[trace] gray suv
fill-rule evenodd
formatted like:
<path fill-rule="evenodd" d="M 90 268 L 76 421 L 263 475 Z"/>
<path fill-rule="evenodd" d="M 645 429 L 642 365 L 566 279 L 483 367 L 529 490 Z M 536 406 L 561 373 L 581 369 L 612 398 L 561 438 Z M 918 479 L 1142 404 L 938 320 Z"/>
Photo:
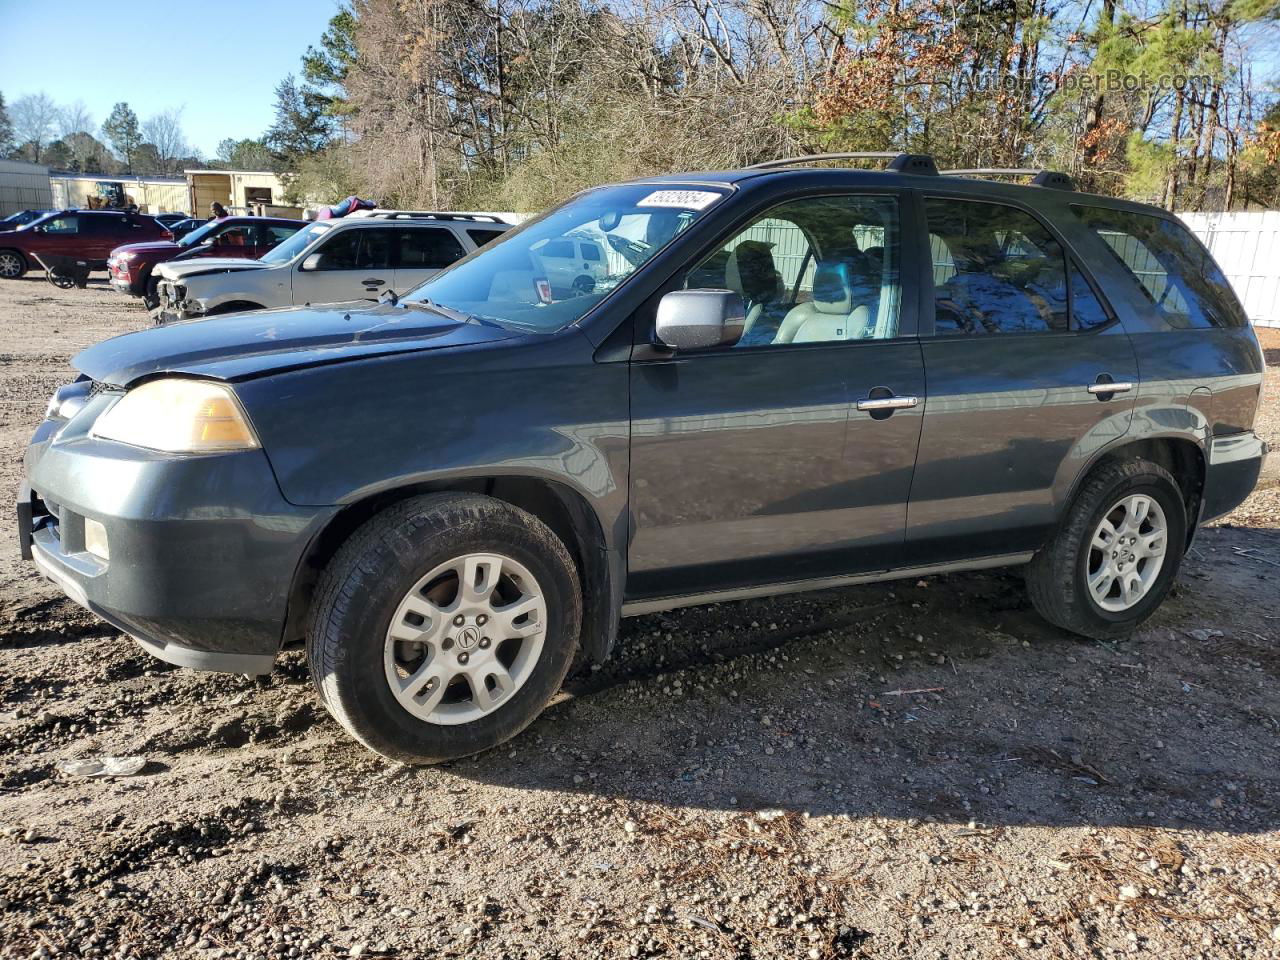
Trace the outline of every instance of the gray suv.
<path fill-rule="evenodd" d="M 1254 487 L 1267 448 L 1252 431 L 1264 371 L 1258 341 L 1216 263 L 1177 220 L 1157 208 L 1077 193 L 1062 175 L 1040 174 L 1029 186 L 939 175 L 929 157 L 900 155 L 883 171 L 815 169 L 793 161 L 758 169 L 671 176 L 589 190 L 453 265 L 397 301 L 243 314 L 128 334 L 86 349 L 74 361 L 83 376 L 57 392 L 27 451 L 19 517 L 22 550 L 70 596 L 165 660 L 200 669 L 266 674 L 283 646 L 303 642 L 320 699 L 352 735 L 377 752 L 405 762 L 437 762 L 488 748 L 516 734 L 540 712 L 573 666 L 609 656 L 620 617 L 703 603 L 959 570 L 1021 565 L 1036 609 L 1061 628 L 1098 639 L 1133 631 L 1166 597 L 1197 526 L 1236 507 Z M 594 241 L 606 260 L 588 287 L 551 285 L 537 251 L 567 238 Z"/>

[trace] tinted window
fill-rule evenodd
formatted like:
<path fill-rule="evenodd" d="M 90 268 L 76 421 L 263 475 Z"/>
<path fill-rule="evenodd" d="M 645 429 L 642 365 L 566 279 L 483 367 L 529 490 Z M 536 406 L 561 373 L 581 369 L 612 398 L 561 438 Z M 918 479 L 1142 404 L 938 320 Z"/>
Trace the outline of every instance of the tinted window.
<path fill-rule="evenodd" d="M 269 246 L 273 246 L 287 239 L 296 233 L 301 227 L 281 225 L 270 225 L 263 228 L 260 242 Z"/>
<path fill-rule="evenodd" d="M 1184 329 L 1220 326 L 1244 326 L 1247 321 L 1239 302 L 1212 256 L 1183 225 L 1160 217 L 1123 211 L 1073 205 L 1072 211 L 1102 239 L 1113 256 L 1137 282 L 1149 301 L 1172 327 Z"/>
<path fill-rule="evenodd" d="M 400 250 L 399 266 L 406 268 L 427 269 L 442 269 L 454 263 L 464 255 L 464 251 L 460 243 L 450 230 L 440 228 L 401 229 L 399 238 Z"/>
<path fill-rule="evenodd" d="M 121 233 L 130 228 L 130 220 L 123 215 L 103 214 L 89 215 L 81 217 L 80 233 L 104 235 Z"/>
<path fill-rule="evenodd" d="M 340 232 L 321 245 L 316 252 L 322 257 L 316 269 L 327 270 L 356 269 L 361 231 L 352 229 Z"/>
<path fill-rule="evenodd" d="M 541 249 L 537 251 L 540 256 L 545 258 L 566 259 L 573 259 L 573 246 L 572 242 L 565 240 L 547 242 Z"/>
<path fill-rule="evenodd" d="M 600 248 L 594 244 L 590 243 L 583 243 L 580 248 L 583 260 L 589 262 L 599 262 L 602 258 Z"/>
<path fill-rule="evenodd" d="M 935 285 L 935 325 L 938 334 L 961 333 L 970 334 L 1065 331 L 1069 328 L 1065 257 L 1061 246 L 1032 215 L 1000 204 L 932 198 L 925 200 L 933 257 Z"/>
<path fill-rule="evenodd" d="M 1071 309 L 1073 328 L 1087 330 L 1102 326 L 1109 322 L 1112 318 L 1095 293 L 1093 289 L 1078 268 L 1073 264 L 1071 270 Z"/>
<path fill-rule="evenodd" d="M 395 231 L 390 229 L 368 229 L 353 232 L 359 235 L 361 241 L 356 266 L 361 269 L 379 269 L 390 268 L 392 264 L 392 252 Z"/>
<path fill-rule="evenodd" d="M 897 335 L 901 300 L 897 200 L 885 197 L 842 196 L 804 199 L 784 204 L 760 217 L 699 263 L 685 276 L 685 288 L 731 289 L 741 294 L 747 309 L 746 325 L 739 347 L 888 338 Z"/>
<path fill-rule="evenodd" d="M 75 234 L 79 232 L 79 217 L 75 215 L 67 215 L 52 218 L 43 222 L 41 226 L 44 232 L 52 234 Z"/>
<path fill-rule="evenodd" d="M 504 231 L 499 230 L 475 228 L 467 230 L 468 235 L 477 246 L 483 246 L 501 236 Z"/>

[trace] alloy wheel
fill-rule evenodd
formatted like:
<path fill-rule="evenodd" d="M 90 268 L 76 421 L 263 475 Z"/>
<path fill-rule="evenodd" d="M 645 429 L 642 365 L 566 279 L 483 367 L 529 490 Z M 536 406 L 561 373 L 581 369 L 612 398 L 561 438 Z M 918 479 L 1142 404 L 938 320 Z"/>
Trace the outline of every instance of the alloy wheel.
<path fill-rule="evenodd" d="M 11 279 L 19 277 L 23 271 L 23 264 L 17 254 L 11 253 L 0 253 L 0 277 Z"/>
<path fill-rule="evenodd" d="M 509 557 L 488 553 L 468 554 L 440 564 L 419 580 L 401 601 L 391 619 L 384 645 L 385 677 L 399 704 L 417 719 L 434 724 L 453 725 L 471 722 L 500 709 L 528 681 L 541 654 L 546 634 L 546 604 L 544 592 L 528 569 Z"/>
<path fill-rule="evenodd" d="M 1093 600 L 1105 611 L 1119 613 L 1129 610 L 1149 593 L 1163 566 L 1168 545 L 1168 525 L 1163 509 L 1153 497 L 1143 494 L 1132 494 L 1121 499 L 1103 516 L 1091 539 L 1087 564 L 1087 589 Z"/>

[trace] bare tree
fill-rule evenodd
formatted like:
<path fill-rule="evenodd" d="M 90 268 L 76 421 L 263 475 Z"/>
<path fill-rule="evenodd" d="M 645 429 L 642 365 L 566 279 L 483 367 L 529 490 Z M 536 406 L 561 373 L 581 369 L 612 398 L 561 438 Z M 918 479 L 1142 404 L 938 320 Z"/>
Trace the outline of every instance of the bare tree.
<path fill-rule="evenodd" d="M 42 92 L 37 94 L 25 96 L 15 101 L 9 111 L 18 153 L 30 162 L 39 163 L 45 149 L 53 138 L 56 130 L 59 113 L 56 103 L 46 94 Z"/>
<path fill-rule="evenodd" d="M 163 174 L 171 174 L 175 172 L 178 161 L 192 151 L 186 141 L 181 121 L 182 107 L 165 111 L 150 118 L 144 122 L 141 128 L 143 140 L 154 147 Z"/>

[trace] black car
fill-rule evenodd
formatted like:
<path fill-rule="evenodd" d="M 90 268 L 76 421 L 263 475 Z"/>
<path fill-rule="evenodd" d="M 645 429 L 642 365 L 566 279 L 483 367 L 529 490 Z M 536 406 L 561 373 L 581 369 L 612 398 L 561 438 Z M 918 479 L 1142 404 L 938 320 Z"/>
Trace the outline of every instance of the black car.
<path fill-rule="evenodd" d="M 29 447 L 19 512 L 22 550 L 68 594 L 166 660 L 200 669 L 266 674 L 283 644 L 303 641 L 321 701 L 352 735 L 381 754 L 409 762 L 439 761 L 491 747 L 526 727 L 575 665 L 609 656 L 620 617 L 718 601 L 961 570 L 1021 565 L 1035 606 L 1051 622 L 1087 637 L 1114 638 L 1140 625 L 1166 597 L 1197 526 L 1236 507 L 1254 487 L 1267 448 L 1252 430 L 1265 366 L 1255 335 L 1216 263 L 1178 219 L 1155 207 L 1077 193 L 1063 175 L 1039 174 L 1029 186 L 939 175 L 928 157 L 901 155 L 884 171 L 809 169 L 802 164 L 663 177 L 589 190 L 466 257 L 401 298 L 234 314 L 114 338 L 77 356 L 81 379 L 57 392 Z M 607 258 L 592 289 L 552 290 L 536 251 L 566 238 L 590 238 Z"/>

